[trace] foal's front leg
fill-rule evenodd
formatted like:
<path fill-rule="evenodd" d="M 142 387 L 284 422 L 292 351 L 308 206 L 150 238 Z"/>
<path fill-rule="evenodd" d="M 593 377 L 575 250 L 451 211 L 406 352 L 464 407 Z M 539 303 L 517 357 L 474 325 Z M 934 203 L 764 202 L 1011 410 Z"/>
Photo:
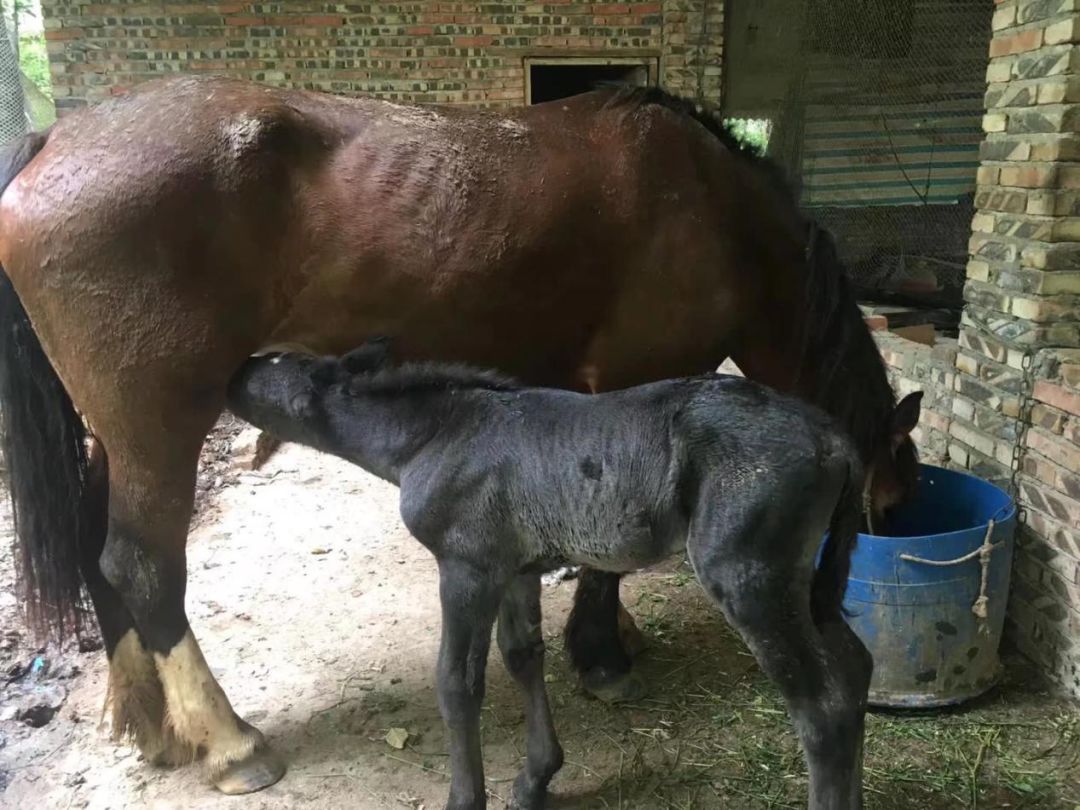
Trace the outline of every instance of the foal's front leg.
<path fill-rule="evenodd" d="M 442 631 L 438 665 L 438 694 L 440 710 L 449 731 L 450 747 L 451 787 L 446 810 L 484 810 L 486 803 L 480 733 L 480 714 L 484 691 L 486 665 L 492 629 L 504 588 L 502 580 L 466 562 L 450 559 L 439 561 Z"/>
<path fill-rule="evenodd" d="M 514 782 L 511 806 L 519 810 L 542 810 L 549 782 L 563 764 L 563 751 L 556 736 L 543 677 L 544 645 L 541 628 L 540 582 L 539 575 L 518 575 L 507 590 L 499 613 L 497 637 L 504 664 L 523 690 L 526 706 L 527 755 L 524 767 Z"/>

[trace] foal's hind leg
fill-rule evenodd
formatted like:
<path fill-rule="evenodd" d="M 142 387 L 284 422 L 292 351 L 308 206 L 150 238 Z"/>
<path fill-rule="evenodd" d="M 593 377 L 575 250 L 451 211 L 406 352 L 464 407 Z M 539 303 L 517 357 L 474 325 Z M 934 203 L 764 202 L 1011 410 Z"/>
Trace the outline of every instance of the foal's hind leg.
<path fill-rule="evenodd" d="M 794 585 L 787 577 L 761 573 L 761 567 L 730 564 L 723 574 L 708 570 L 701 572 L 701 579 L 754 654 L 763 671 L 777 684 L 784 696 L 807 760 L 810 778 L 810 810 L 858 810 L 861 806 L 861 759 L 869 670 L 862 665 L 866 652 L 845 639 L 842 618 L 819 630 L 809 618 L 809 588 Z"/>
<path fill-rule="evenodd" d="M 811 587 L 814 554 L 828 525 L 829 509 L 822 507 L 800 524 L 793 524 L 792 515 L 805 516 L 797 495 L 788 498 L 781 492 L 775 499 L 763 498 L 757 507 L 746 501 L 730 511 L 740 516 L 741 526 L 727 523 L 721 498 L 714 496 L 695 518 L 688 548 L 697 575 L 752 651 L 764 672 L 777 684 L 785 698 L 810 769 L 810 810 L 857 810 L 862 807 L 861 764 L 865 711 L 872 662 L 865 648 L 844 623 L 841 615 L 823 617 L 821 626 L 815 626 L 811 611 Z M 821 502 L 835 503 L 834 496 Z"/>
<path fill-rule="evenodd" d="M 129 638 L 132 650 L 149 652 L 157 671 L 165 700 L 166 727 L 192 752 L 204 752 L 214 784 L 225 793 L 246 793 L 272 784 L 284 773 L 284 765 L 267 747 L 260 733 L 238 717 L 210 671 L 189 626 L 184 609 L 186 578 L 185 544 L 192 507 L 196 468 L 201 439 L 213 418 L 209 412 L 197 420 L 177 416 L 166 430 L 146 424 L 128 425 L 124 431 L 102 431 L 110 465 L 109 529 L 100 567 L 107 581 L 120 595 L 138 630 L 138 638 Z"/>
<path fill-rule="evenodd" d="M 540 582 L 538 575 L 519 575 L 511 584 L 503 598 L 498 620 L 497 638 L 505 666 L 522 688 L 526 704 L 527 755 L 524 767 L 514 782 L 511 806 L 523 810 L 540 810 L 544 805 L 549 782 L 563 764 L 563 751 L 556 736 L 543 677 L 544 645 L 541 629 Z"/>

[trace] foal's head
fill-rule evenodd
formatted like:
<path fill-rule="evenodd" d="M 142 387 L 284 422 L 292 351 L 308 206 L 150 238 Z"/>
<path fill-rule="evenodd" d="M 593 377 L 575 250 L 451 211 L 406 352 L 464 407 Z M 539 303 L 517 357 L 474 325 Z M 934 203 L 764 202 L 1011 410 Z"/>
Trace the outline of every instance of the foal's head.
<path fill-rule="evenodd" d="M 385 338 L 374 338 L 342 357 L 319 357 L 293 352 L 273 354 L 250 358 L 230 380 L 227 392 L 227 403 L 230 410 L 242 419 L 282 437 L 295 434 L 319 412 L 318 401 L 332 385 L 345 382 L 356 374 L 377 371 L 387 363 L 389 344 Z"/>

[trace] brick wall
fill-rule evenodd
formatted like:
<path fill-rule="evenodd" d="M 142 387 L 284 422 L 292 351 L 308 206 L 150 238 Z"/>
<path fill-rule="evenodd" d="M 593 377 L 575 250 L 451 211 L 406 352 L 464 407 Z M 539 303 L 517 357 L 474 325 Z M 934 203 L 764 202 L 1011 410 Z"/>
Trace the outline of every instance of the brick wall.
<path fill-rule="evenodd" d="M 302 87 L 343 94 L 369 93 L 402 100 L 500 105 L 521 104 L 525 99 L 524 57 L 570 55 L 640 56 L 657 59 L 662 82 L 674 91 L 716 102 L 720 99 L 724 0 L 655 0 L 651 2 L 415 2 L 352 4 L 317 2 L 149 2 L 130 0 L 96 3 L 85 0 L 42 0 L 54 91 L 60 112 L 124 91 L 140 81 L 181 73 L 225 74 L 283 86 Z"/>
<path fill-rule="evenodd" d="M 1080 9 L 1075 0 L 996 0 L 987 76 L 986 111 L 968 273 L 948 446 L 950 461 L 1007 486 L 1014 468 L 1027 521 L 1019 535 L 1007 632 L 1022 649 L 1076 693 L 1080 694 L 1080 525 L 1080 311 L 1080 93 Z"/>

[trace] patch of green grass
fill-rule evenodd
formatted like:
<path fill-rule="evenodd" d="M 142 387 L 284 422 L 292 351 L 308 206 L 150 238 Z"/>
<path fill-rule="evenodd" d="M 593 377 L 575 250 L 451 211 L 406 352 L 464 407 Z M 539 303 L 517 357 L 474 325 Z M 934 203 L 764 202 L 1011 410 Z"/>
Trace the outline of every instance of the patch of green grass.
<path fill-rule="evenodd" d="M 752 147 L 759 154 L 764 155 L 767 150 L 771 133 L 771 121 L 764 119 L 731 118 L 726 120 L 725 123 L 729 130 L 739 141 Z"/>
<path fill-rule="evenodd" d="M 47 96 L 52 99 L 52 92 L 48 56 L 43 32 L 34 34 L 21 34 L 19 40 L 19 56 L 20 66 L 24 74 Z"/>

